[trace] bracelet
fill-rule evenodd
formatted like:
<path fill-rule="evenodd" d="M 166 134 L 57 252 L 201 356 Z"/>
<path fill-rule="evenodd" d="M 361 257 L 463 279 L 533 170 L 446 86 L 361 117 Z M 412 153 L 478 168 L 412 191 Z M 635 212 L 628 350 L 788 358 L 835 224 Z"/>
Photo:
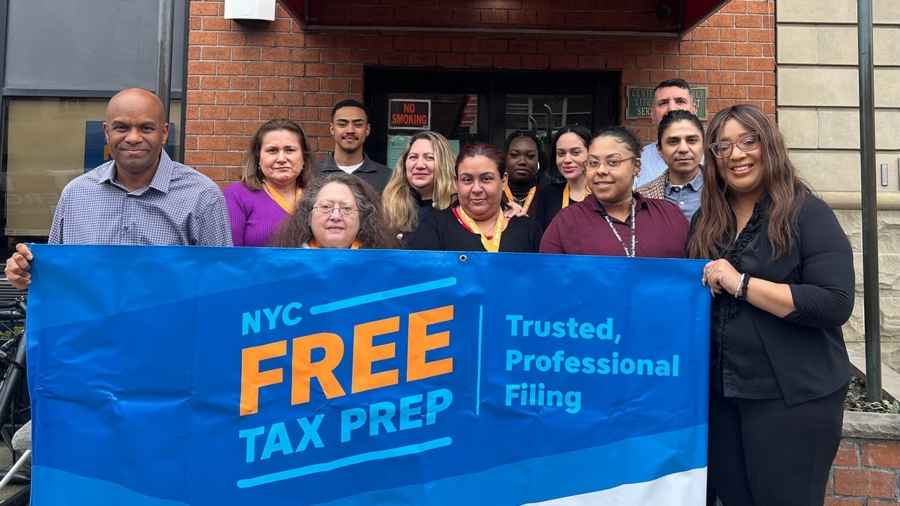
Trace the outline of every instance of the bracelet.
<path fill-rule="evenodd" d="M 747 290 L 749 282 L 750 277 L 747 273 L 742 273 L 738 288 L 734 295 L 736 299 L 741 300 L 746 300 L 747 294 Z"/>

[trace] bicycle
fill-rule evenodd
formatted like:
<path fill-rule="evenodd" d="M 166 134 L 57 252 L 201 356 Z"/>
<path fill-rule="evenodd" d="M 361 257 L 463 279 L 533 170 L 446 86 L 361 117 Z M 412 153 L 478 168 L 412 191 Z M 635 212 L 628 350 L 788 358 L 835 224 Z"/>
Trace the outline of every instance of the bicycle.
<path fill-rule="evenodd" d="M 26 299 L 23 295 L 14 300 L 0 302 L 0 437 L 11 453 L 14 464 L 4 475 L 0 483 L 0 489 L 15 479 L 17 483 L 30 482 L 28 478 L 16 474 L 22 465 L 30 458 L 31 450 L 19 451 L 13 446 L 13 437 L 17 431 L 31 419 L 30 401 L 27 384 L 25 331 Z M 27 504 L 30 496 L 30 483 L 5 500 L 2 505 L 9 506 Z"/>

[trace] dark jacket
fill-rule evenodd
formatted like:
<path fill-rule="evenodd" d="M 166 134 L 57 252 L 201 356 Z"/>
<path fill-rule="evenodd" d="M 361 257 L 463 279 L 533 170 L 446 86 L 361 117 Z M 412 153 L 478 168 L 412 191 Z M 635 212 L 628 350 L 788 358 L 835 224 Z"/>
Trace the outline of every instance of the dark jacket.
<path fill-rule="evenodd" d="M 363 164 L 352 173 L 357 176 L 369 184 L 380 194 L 384 189 L 391 176 L 391 169 L 379 163 L 373 161 L 363 152 L 364 159 Z M 336 165 L 334 158 L 334 152 L 328 152 L 328 157 L 317 162 L 316 166 L 320 174 L 342 170 Z"/>

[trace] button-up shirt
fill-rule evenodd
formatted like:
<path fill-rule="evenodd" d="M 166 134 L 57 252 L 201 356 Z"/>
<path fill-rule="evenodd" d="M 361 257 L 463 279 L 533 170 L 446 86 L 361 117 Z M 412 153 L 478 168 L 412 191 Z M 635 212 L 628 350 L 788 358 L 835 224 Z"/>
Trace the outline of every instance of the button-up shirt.
<path fill-rule="evenodd" d="M 222 192 L 208 177 L 187 166 L 173 162 L 163 150 L 155 175 L 149 186 L 131 192 L 115 179 L 114 161 L 108 162 L 73 180 L 64 188 L 55 211 L 48 240 L 49 244 L 165 245 L 191 245 L 230 246 L 232 241 L 226 204 Z"/>
<path fill-rule="evenodd" d="M 680 208 L 689 222 L 700 206 L 701 193 L 703 185 L 703 177 L 702 170 L 699 170 L 692 180 L 684 185 L 674 185 L 667 179 L 665 185 L 665 198 Z"/>

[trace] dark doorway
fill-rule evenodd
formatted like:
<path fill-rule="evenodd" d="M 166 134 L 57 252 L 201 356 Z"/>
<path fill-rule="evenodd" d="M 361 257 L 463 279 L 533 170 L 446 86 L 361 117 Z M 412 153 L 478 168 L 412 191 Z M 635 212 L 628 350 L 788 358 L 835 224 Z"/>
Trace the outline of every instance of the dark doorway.
<path fill-rule="evenodd" d="M 392 166 L 413 130 L 389 127 L 389 108 L 392 100 L 430 100 L 431 112 L 430 129 L 442 133 L 455 147 L 474 141 L 483 141 L 503 149 L 507 135 L 515 130 L 533 130 L 545 142 L 541 163 L 543 178 L 552 180 L 558 176 L 551 144 L 556 130 L 567 124 L 582 124 L 593 131 L 618 122 L 620 74 L 616 72 L 485 71 L 368 68 L 365 73 L 365 102 L 372 111 L 372 130 L 366 145 L 367 154 L 375 160 Z"/>

